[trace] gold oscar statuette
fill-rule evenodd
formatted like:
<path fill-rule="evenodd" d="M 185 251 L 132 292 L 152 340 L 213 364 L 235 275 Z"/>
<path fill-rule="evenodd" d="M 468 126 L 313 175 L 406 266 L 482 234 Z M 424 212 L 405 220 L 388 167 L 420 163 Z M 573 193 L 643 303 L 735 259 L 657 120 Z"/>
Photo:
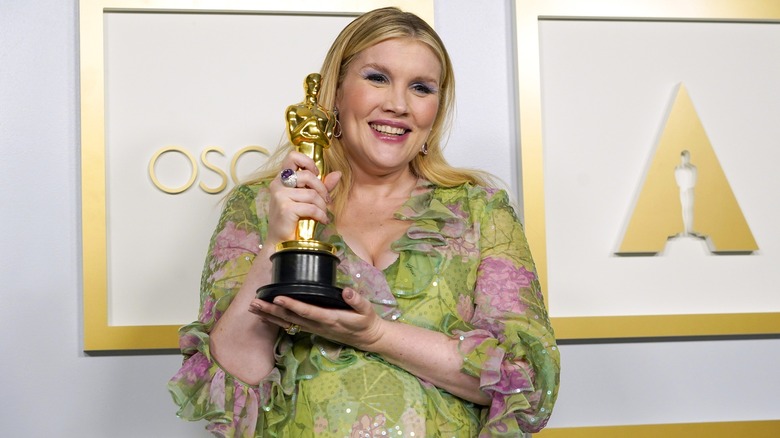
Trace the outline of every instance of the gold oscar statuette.
<path fill-rule="evenodd" d="M 297 225 L 295 240 L 282 242 L 276 246 L 276 252 L 271 256 L 272 264 L 272 283 L 258 288 L 257 297 L 270 302 L 277 296 L 286 296 L 321 307 L 350 309 L 341 296 L 342 289 L 336 286 L 336 271 L 339 261 L 334 247 L 328 243 L 315 240 L 316 221 L 312 219 L 300 219 Z M 312 158 L 319 172 L 319 178 L 323 179 L 327 172 L 324 161 L 324 150 L 329 147 L 336 123 L 336 115 L 318 104 L 318 98 L 321 76 L 317 72 L 307 75 L 304 83 L 305 89 L 305 98 L 303 102 L 289 106 L 285 112 L 288 135 L 296 150 Z"/>

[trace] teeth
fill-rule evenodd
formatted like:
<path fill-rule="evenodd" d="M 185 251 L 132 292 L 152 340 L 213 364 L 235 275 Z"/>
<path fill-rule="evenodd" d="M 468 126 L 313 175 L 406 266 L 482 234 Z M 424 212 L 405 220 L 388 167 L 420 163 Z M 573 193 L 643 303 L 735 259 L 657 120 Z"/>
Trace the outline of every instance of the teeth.
<path fill-rule="evenodd" d="M 400 135 L 405 134 L 406 130 L 402 128 L 395 127 L 384 125 L 370 124 L 371 128 L 379 132 L 387 134 Z"/>

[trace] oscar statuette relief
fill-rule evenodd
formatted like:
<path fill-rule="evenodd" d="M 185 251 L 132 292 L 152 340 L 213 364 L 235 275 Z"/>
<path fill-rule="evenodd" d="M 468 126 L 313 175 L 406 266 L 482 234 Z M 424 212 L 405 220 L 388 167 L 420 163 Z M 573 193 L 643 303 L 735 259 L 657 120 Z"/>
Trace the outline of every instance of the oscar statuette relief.
<path fill-rule="evenodd" d="M 336 250 L 332 245 L 314 239 L 317 221 L 311 219 L 300 219 L 297 225 L 295 240 L 282 242 L 276 246 L 276 252 L 271 256 L 272 266 L 272 283 L 258 288 L 257 298 L 271 302 L 277 296 L 287 296 L 319 307 L 350 309 L 341 297 L 342 289 L 336 286 L 336 273 L 339 260 L 335 254 Z M 336 124 L 336 115 L 317 104 L 321 77 L 319 73 L 312 73 L 305 78 L 305 101 L 289 106 L 286 111 L 287 130 L 290 140 L 297 150 L 313 159 L 319 171 L 319 178 L 323 179 L 327 172 L 324 161 L 324 150 L 329 147 Z M 295 171 L 289 169 L 284 169 L 281 175 L 282 183 L 288 187 L 297 187 Z"/>

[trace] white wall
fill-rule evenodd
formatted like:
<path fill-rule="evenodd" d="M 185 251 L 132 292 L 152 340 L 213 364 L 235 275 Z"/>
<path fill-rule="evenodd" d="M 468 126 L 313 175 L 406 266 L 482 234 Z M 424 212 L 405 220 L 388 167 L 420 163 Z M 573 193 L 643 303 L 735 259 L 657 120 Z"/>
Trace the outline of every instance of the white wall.
<path fill-rule="evenodd" d="M 3 436 L 110 437 L 182 437 L 207 436 L 200 425 L 177 420 L 164 384 L 181 362 L 179 355 L 86 356 L 81 350 L 81 304 L 78 53 L 77 0 L 0 1 L 0 277 L 4 289 L 0 293 L 0 422 Z M 770 419 L 780 418 L 780 380 L 776 375 L 776 364 L 780 362 L 780 340 L 763 340 L 584 345 L 566 345 L 561 348 L 564 367 L 560 399 L 551 426 Z M 511 8 L 508 1 L 436 0 L 436 25 L 449 48 L 458 74 L 459 114 L 448 152 L 453 163 L 490 169 L 510 184 L 516 184 L 514 161 L 514 90 L 512 86 Z"/>

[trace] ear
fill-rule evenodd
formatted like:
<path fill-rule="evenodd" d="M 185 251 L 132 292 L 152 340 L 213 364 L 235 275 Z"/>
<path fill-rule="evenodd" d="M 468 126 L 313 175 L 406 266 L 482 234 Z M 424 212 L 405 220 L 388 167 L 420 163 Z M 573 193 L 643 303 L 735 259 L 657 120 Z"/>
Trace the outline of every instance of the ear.
<path fill-rule="evenodd" d="M 343 92 L 341 87 L 339 86 L 336 91 L 334 98 L 333 107 L 336 112 L 338 112 L 341 105 L 340 104 L 343 97 Z"/>

